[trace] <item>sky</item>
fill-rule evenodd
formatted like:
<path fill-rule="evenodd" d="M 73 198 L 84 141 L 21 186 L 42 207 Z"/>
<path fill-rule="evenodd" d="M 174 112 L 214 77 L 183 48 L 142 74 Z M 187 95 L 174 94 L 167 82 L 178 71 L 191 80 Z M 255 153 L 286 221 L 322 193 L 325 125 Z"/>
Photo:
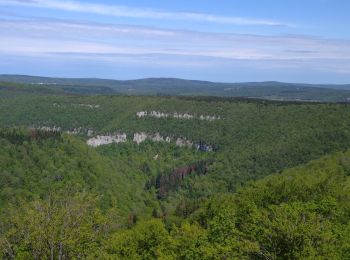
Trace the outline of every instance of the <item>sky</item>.
<path fill-rule="evenodd" d="M 147 1 L 133 0 L 114 1 L 110 0 L 0 0 L 0 74 L 21 74 L 60 77 L 92 77 L 116 79 L 132 79 L 152 77 L 171 77 L 221 82 L 274 81 L 316 83 L 350 83 L 350 0 L 178 0 L 151 0 Z"/>

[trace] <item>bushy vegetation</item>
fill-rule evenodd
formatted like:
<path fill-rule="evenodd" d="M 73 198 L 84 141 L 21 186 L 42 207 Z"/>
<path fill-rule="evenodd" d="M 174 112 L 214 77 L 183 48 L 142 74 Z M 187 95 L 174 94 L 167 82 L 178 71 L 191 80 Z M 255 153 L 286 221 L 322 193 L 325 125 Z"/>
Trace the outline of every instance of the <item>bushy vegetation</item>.
<path fill-rule="evenodd" d="M 25 94 L 2 100 L 0 104 L 0 124 L 4 126 L 23 126 L 27 127 L 54 126 L 60 127 L 64 130 L 85 129 L 93 129 L 95 135 L 119 132 L 126 132 L 130 140 L 135 132 L 159 133 L 163 136 L 183 137 L 198 143 L 202 142 L 216 147 L 217 151 L 208 155 L 214 162 L 209 170 L 209 174 L 198 178 L 190 196 L 197 194 L 202 195 L 209 181 L 212 185 L 210 189 L 227 190 L 232 191 L 247 180 L 260 178 L 269 174 L 280 171 L 286 168 L 295 166 L 329 153 L 348 149 L 350 144 L 350 132 L 347 128 L 350 124 L 350 106 L 346 104 L 302 103 L 292 103 L 210 98 L 141 97 L 112 96 L 99 96 L 89 97 L 57 95 L 34 95 Z M 196 119 L 156 118 L 151 117 L 139 118 L 135 114 L 140 111 L 154 111 L 186 113 L 198 115 L 213 115 L 220 116 L 221 120 L 209 121 Z M 76 104 L 95 105 L 99 107 L 91 108 Z M 179 166 L 186 166 L 186 162 Z"/>
<path fill-rule="evenodd" d="M 187 96 L 199 95 L 204 96 L 233 97 L 243 97 L 267 99 L 274 100 L 307 101 L 347 102 L 350 95 L 350 85 L 318 84 L 306 84 L 275 82 L 258 82 L 236 83 L 219 83 L 203 81 L 177 79 L 175 78 L 150 78 L 135 80 L 113 80 L 86 78 L 52 78 L 32 76 L 14 75 L 0 75 L 0 81 L 19 83 L 39 84 L 40 87 L 45 86 L 53 90 L 71 94 L 92 95 L 90 94 L 110 95 L 123 94 L 132 95 Z"/>
<path fill-rule="evenodd" d="M 350 252 L 350 126 L 350 107 L 345 104 L 271 102 L 239 99 L 106 96 L 70 96 L 41 90 L 14 89 L 10 86 L 0 92 L 0 131 L 0 256 L 5 259 L 256 259 L 348 259 Z M 86 146 L 86 132 L 73 135 L 64 132 L 76 128 L 93 130 L 94 134 L 127 133 L 129 139 L 124 143 L 95 147 Z M 138 111 L 154 111 L 186 113 L 198 116 L 192 119 L 136 117 Z M 133 133 L 156 133 L 174 138 L 172 142 L 155 142 L 148 140 L 138 145 L 132 141 Z M 174 140 L 178 137 L 212 145 L 215 149 L 209 153 L 192 148 L 176 146 Z M 213 121 L 200 120 L 199 115 L 215 115 L 221 118 Z M 49 131 L 41 126 L 60 127 L 62 131 Z"/>
<path fill-rule="evenodd" d="M 0 133 L 0 173 L 0 209 L 9 204 L 16 204 L 24 200 L 29 201 L 40 198 L 44 198 L 48 193 L 69 189 L 76 192 L 90 191 L 100 196 L 99 205 L 104 211 L 114 209 L 122 217 L 126 218 L 128 214 L 145 214 L 145 210 L 150 214 L 153 209 L 158 207 L 158 203 L 154 198 L 158 196 L 155 188 L 145 189 L 146 183 L 160 173 L 165 174 L 185 164 L 198 160 L 205 155 L 192 149 L 182 149 L 164 144 L 155 144 L 150 142 L 137 146 L 131 143 L 101 147 L 98 151 L 89 147 L 81 140 L 73 136 L 59 132 L 49 132 L 41 130 L 34 130 L 2 129 Z M 158 155 L 158 160 L 153 159 L 154 155 Z"/>
<path fill-rule="evenodd" d="M 101 210 L 98 201 L 102 197 L 96 196 L 99 191 L 75 191 L 62 189 L 63 192 L 48 192 L 41 198 L 36 198 L 27 202 L 22 202 L 19 207 L 7 206 L 2 215 L 0 244 L 4 258 L 47 258 L 51 256 L 69 258 L 93 258 L 98 257 L 116 259 L 208 259 L 304 259 L 308 258 L 339 259 L 347 259 L 350 252 L 350 152 L 345 152 L 323 158 L 302 166 L 273 175 L 248 185 L 234 194 L 217 195 L 209 199 L 204 200 L 194 207 L 190 201 L 181 201 L 173 214 L 154 214 L 152 218 L 142 218 L 138 220 L 132 217 L 126 225 L 114 215 Z"/>

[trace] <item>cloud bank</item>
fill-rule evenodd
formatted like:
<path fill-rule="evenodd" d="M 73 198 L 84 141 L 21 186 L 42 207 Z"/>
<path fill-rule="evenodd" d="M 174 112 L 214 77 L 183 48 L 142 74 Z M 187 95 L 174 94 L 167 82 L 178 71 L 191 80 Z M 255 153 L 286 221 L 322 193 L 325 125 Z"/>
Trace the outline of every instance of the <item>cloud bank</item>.
<path fill-rule="evenodd" d="M 309 79 L 308 82 L 321 82 L 331 78 L 333 82 L 344 83 L 350 82 L 350 40 L 330 39 L 300 35 L 264 35 L 204 32 L 187 30 L 166 29 L 153 27 L 110 24 L 87 21 L 39 17 L 22 15 L 12 11 L 0 11 L 0 73 L 14 73 L 65 76 L 76 76 L 116 78 L 165 77 L 182 77 L 221 81 L 282 80 L 295 82 L 299 79 Z M 99 13 L 106 15 L 110 13 L 139 17 L 154 16 L 149 19 L 170 19 L 174 13 L 167 13 L 151 10 L 130 9 L 125 10 L 121 7 L 65 1 L 24 0 L 4 1 L 0 0 L 0 4 L 23 6 L 59 9 L 67 11 Z M 190 15 L 186 13 L 183 17 L 194 17 L 199 14 Z"/>
<path fill-rule="evenodd" d="M 154 28 L 148 27 L 87 23 L 74 21 L 47 19 L 4 19 L 0 17 L 0 53 L 16 53 L 44 55 L 51 53 L 120 54 L 142 55 L 150 54 L 201 56 L 225 59 L 256 60 L 292 60 L 301 62 L 310 60 L 329 59 L 350 60 L 350 40 L 338 40 L 289 35 L 285 36 L 272 36 L 212 33 Z"/>
<path fill-rule="evenodd" d="M 14 0 L 10 1 L 6 0 L 0 0 L 0 4 L 4 5 L 21 6 L 27 6 L 32 7 L 52 9 L 75 12 L 87 13 L 120 17 L 156 19 L 180 20 L 189 21 L 193 21 L 215 23 L 223 24 L 242 25 L 271 26 L 289 26 L 288 24 L 280 22 L 269 20 L 227 16 L 221 16 L 212 14 L 191 12 L 173 12 L 142 8 L 134 8 L 125 6 L 78 2 L 79 1 L 69 1 L 61 0 L 63 1 L 51 0 Z"/>

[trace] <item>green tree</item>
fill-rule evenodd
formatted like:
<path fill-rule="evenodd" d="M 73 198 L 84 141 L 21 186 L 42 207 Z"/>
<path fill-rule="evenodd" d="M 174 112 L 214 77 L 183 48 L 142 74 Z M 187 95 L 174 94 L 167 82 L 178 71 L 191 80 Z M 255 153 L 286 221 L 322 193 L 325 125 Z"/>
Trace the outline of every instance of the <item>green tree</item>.
<path fill-rule="evenodd" d="M 35 201 L 25 205 L 19 209 L 13 208 L 7 212 L 2 225 L 3 234 L 0 243 L 4 258 L 29 259 L 59 259 L 86 258 L 95 254 L 99 251 L 100 245 L 100 240 L 104 234 L 105 230 L 105 219 L 96 208 L 96 198 L 86 193 L 60 195 L 54 194 L 49 195 L 47 199 Z"/>

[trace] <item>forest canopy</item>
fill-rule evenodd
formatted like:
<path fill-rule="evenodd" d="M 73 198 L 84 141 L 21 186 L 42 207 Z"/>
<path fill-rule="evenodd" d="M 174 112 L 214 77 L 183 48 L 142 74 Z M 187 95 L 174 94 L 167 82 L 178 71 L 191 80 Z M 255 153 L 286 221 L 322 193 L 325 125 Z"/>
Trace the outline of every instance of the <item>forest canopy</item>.
<path fill-rule="evenodd" d="M 325 103 L 274 102 L 261 100 L 206 97 L 84 96 L 48 91 L 45 87 L 5 85 L 0 91 L 0 249 L 2 259 L 11 259 L 203 259 L 347 259 L 350 253 L 350 151 L 350 108 L 348 104 Z M 88 145 L 91 138 L 114 137 L 121 136 L 120 141 L 98 146 Z M 153 116 L 140 116 L 145 110 Z"/>

